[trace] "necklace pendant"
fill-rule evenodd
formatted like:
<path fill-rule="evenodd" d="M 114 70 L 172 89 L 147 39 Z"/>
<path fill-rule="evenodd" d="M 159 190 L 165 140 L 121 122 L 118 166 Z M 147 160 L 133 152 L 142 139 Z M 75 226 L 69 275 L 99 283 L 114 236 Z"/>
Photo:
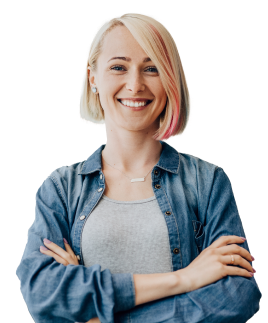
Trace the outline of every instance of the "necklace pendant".
<path fill-rule="evenodd" d="M 131 182 L 140 182 L 145 181 L 145 180 L 144 176 L 143 178 L 137 178 L 131 179 Z"/>

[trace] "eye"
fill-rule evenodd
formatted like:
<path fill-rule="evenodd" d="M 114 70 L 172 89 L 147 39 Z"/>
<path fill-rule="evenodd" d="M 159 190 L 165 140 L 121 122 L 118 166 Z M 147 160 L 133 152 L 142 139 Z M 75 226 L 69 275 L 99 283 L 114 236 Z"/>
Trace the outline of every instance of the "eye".
<path fill-rule="evenodd" d="M 124 70 L 124 67 L 120 65 L 116 65 L 112 67 L 111 66 L 111 70 L 118 71 L 122 71 L 122 67 Z M 158 71 L 156 67 L 152 66 L 148 67 L 147 67 L 146 71 L 150 70 L 152 71 L 148 71 L 154 73 L 158 73 Z"/>
<path fill-rule="evenodd" d="M 158 73 L 158 71 L 156 67 L 148 67 L 146 71 L 151 70 L 148 72 Z"/>
<path fill-rule="evenodd" d="M 125 67 L 118 65 L 116 65 L 110 68 L 111 70 L 122 71 L 122 69 Z"/>

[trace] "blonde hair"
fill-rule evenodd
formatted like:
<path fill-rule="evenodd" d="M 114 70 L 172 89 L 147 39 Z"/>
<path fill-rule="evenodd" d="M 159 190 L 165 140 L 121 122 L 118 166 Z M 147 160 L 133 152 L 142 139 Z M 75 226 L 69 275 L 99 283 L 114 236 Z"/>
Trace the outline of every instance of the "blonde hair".
<path fill-rule="evenodd" d="M 163 25 L 151 17 L 139 14 L 124 14 L 119 18 L 115 18 L 104 24 L 97 33 L 92 43 L 89 54 L 87 65 L 86 75 L 80 105 L 80 114 L 82 118 L 97 123 L 104 123 L 104 112 L 101 106 L 99 95 L 92 93 L 88 78 L 88 67 L 91 66 L 92 70 L 96 70 L 97 66 L 97 60 L 101 52 L 103 41 L 105 37 L 111 30 L 117 26 L 125 26 L 130 32 L 145 52 L 155 65 L 158 70 L 160 78 L 167 95 L 167 102 L 165 107 L 160 115 L 160 122 L 159 127 L 153 137 L 156 140 L 163 140 L 183 132 L 188 121 L 190 109 L 189 94 L 187 85 L 179 54 L 175 43 L 171 35 Z"/>

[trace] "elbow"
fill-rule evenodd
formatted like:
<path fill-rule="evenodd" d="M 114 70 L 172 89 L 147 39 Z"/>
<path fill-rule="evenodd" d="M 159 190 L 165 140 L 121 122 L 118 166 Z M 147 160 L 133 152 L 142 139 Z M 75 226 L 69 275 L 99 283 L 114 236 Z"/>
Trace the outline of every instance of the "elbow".
<path fill-rule="evenodd" d="M 215 322 L 242 322 L 240 323 L 246 322 L 252 317 L 259 311 L 259 305 L 262 295 L 254 278 L 247 278 L 239 276 L 226 276 L 227 281 L 227 285 L 225 285 L 226 288 L 222 290 L 222 297 L 223 303 L 219 304 L 219 308 L 215 312 Z"/>

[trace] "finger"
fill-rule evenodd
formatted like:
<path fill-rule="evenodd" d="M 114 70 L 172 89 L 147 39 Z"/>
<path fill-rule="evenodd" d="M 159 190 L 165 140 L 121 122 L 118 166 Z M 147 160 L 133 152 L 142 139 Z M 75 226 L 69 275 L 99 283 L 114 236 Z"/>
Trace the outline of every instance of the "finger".
<path fill-rule="evenodd" d="M 68 265 L 68 262 L 64 259 L 59 256 L 53 252 L 49 250 L 45 250 L 41 248 L 42 247 L 44 246 L 41 246 L 40 248 L 40 252 L 49 256 L 50 256 L 56 260 L 57 262 L 62 264 L 66 266 Z"/>
<path fill-rule="evenodd" d="M 231 250 L 232 250 L 231 252 L 236 254 L 244 258 L 250 262 L 252 262 L 252 259 L 250 254 L 245 248 L 241 247 L 236 244 L 232 244 L 221 248 L 224 250 L 225 254 L 230 254 L 230 247 L 232 247 Z M 227 246 L 227 250 L 226 248 Z"/>
<path fill-rule="evenodd" d="M 233 235 L 229 235 L 227 236 L 222 236 L 212 243 L 207 249 L 210 248 L 217 248 L 228 245 L 228 244 L 237 243 L 243 243 L 244 241 L 241 237 Z"/>
<path fill-rule="evenodd" d="M 43 241 L 46 247 L 51 250 L 62 258 L 68 261 L 71 258 L 69 253 L 68 252 L 64 250 L 56 244 L 52 242 L 47 239 L 44 239 Z"/>
<path fill-rule="evenodd" d="M 75 257 L 76 256 L 68 242 L 64 237 L 63 239 L 66 250 L 71 256 Z"/>
<path fill-rule="evenodd" d="M 231 267 L 235 267 L 238 266 L 242 267 L 242 270 L 247 270 L 249 272 L 254 273 L 254 271 L 252 267 L 245 259 L 238 255 L 233 255 L 234 263 L 232 263 L 230 255 L 225 255 L 227 256 L 223 256 L 222 261 L 224 263 L 227 265 L 235 265 Z"/>
<path fill-rule="evenodd" d="M 215 254 L 221 254 L 221 261 L 226 265 L 231 265 L 236 266 L 238 265 L 246 269 L 251 272 L 254 272 L 250 262 L 251 262 L 251 257 L 249 253 L 246 249 L 240 247 L 236 244 L 232 244 L 224 247 L 213 249 L 215 250 Z M 232 256 L 234 260 L 234 262 L 232 262 L 232 261 Z"/>
<path fill-rule="evenodd" d="M 67 253 L 71 256 L 68 258 L 69 264 L 79 265 L 79 263 L 77 257 L 73 251 L 71 247 L 68 243 L 68 242 L 64 237 L 63 239 L 64 243 Z"/>
<path fill-rule="evenodd" d="M 249 271 L 246 269 L 242 269 L 238 267 L 234 266 L 226 266 L 226 275 L 237 276 L 243 276 L 249 278 L 251 278 L 253 273 Z"/>
<path fill-rule="evenodd" d="M 236 244 L 231 244 L 218 248 L 213 248 L 216 249 L 216 253 L 220 253 L 222 255 L 235 255 L 235 254 L 240 256 L 244 258 L 250 262 L 252 262 L 252 259 L 250 254 L 246 249 L 241 247 Z"/>

